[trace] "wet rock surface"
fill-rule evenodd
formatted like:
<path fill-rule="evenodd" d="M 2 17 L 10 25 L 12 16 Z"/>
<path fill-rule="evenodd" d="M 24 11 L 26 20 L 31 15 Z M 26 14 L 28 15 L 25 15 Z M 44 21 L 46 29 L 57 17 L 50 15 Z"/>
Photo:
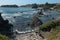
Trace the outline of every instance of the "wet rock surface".
<path fill-rule="evenodd" d="M 9 23 L 9 21 L 8 20 L 4 20 L 1 15 L 1 12 L 0 15 L 0 33 L 2 34 L 10 37 L 12 34 L 11 35 L 13 25 Z"/>

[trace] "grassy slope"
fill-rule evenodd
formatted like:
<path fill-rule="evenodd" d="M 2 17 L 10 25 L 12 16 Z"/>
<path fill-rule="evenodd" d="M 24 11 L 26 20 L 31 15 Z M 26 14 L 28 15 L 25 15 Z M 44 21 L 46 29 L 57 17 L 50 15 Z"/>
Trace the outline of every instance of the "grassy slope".
<path fill-rule="evenodd" d="M 51 33 L 50 31 L 49 37 L 48 35 L 47 40 L 60 40 L 60 26 L 56 26 L 56 29 L 55 27 Z"/>
<path fill-rule="evenodd" d="M 51 30 L 47 33 L 48 35 L 46 37 L 47 40 L 60 40 L 60 19 L 57 20 L 49 21 L 41 25 L 39 30 L 48 29 L 48 31 L 50 26 L 51 28 Z"/>
<path fill-rule="evenodd" d="M 58 9 L 60 10 L 60 4 L 58 4 L 55 6 L 55 9 L 59 10 Z"/>

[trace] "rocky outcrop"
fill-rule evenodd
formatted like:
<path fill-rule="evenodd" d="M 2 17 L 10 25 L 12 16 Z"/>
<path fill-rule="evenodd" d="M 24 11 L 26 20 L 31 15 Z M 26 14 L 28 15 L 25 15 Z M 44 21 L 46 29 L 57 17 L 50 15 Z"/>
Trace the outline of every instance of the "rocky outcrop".
<path fill-rule="evenodd" d="M 13 25 L 9 23 L 9 21 L 8 20 L 4 20 L 1 15 L 1 12 L 0 15 L 0 34 L 6 35 L 7 36 L 11 36 L 11 32 Z"/>
<path fill-rule="evenodd" d="M 43 15 L 44 15 L 42 11 L 42 9 L 38 11 L 37 14 L 38 16 Z"/>
<path fill-rule="evenodd" d="M 39 17 L 33 16 L 31 20 L 30 25 L 32 28 L 36 27 L 42 24 L 42 21 L 38 18 Z"/>

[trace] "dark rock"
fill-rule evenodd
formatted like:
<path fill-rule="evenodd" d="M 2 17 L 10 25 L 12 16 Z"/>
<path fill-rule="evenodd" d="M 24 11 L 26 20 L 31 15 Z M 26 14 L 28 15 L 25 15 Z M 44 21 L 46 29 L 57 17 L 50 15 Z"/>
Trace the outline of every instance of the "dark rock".
<path fill-rule="evenodd" d="M 39 9 L 36 15 L 37 16 L 39 16 L 44 15 L 42 9 L 40 11 Z"/>
<path fill-rule="evenodd" d="M 14 25 L 10 24 L 8 20 L 4 20 L 1 15 L 1 12 L 0 14 L 0 33 L 7 36 L 11 36 L 11 32 L 13 31 L 11 31 L 13 26 Z"/>
<path fill-rule="evenodd" d="M 38 5 L 37 4 L 33 4 L 32 8 L 38 8 Z"/>
<path fill-rule="evenodd" d="M 13 17 L 16 18 L 16 16 Z"/>
<path fill-rule="evenodd" d="M 39 18 L 34 16 L 31 21 L 30 24 L 30 26 L 33 27 L 31 28 L 36 27 L 42 24 L 42 22 Z"/>
<path fill-rule="evenodd" d="M 40 34 L 38 35 L 44 39 L 44 35 L 43 37 L 42 34 Z"/>
<path fill-rule="evenodd" d="M 43 13 L 39 11 L 37 14 L 39 15 L 43 15 Z"/>
<path fill-rule="evenodd" d="M 54 20 L 56 18 L 53 17 L 52 19 Z"/>

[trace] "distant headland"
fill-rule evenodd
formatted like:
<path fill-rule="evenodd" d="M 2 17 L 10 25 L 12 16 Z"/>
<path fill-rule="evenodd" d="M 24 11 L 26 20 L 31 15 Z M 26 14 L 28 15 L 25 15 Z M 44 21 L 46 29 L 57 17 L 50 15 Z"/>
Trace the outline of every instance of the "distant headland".
<path fill-rule="evenodd" d="M 1 7 L 20 7 L 17 5 L 1 5 Z"/>
<path fill-rule="evenodd" d="M 40 9 L 41 8 L 45 10 L 50 9 L 50 10 L 53 9 L 57 10 L 55 9 L 60 10 L 60 3 L 52 3 L 52 4 L 47 2 L 44 4 L 35 4 L 37 3 L 32 4 L 28 4 L 19 6 L 15 4 L 11 5 L 1 5 L 0 7 L 15 7 L 13 8 L 22 7 L 26 7 L 31 8 Z"/>

